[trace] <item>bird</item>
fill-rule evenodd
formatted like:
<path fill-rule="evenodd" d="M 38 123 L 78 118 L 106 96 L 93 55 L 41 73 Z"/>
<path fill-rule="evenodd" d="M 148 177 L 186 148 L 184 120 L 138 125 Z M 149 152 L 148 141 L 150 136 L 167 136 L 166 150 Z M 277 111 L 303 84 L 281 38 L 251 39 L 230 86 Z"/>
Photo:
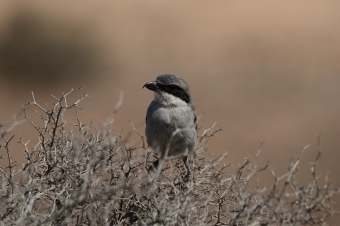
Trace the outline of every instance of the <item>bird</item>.
<path fill-rule="evenodd" d="M 154 93 L 154 98 L 147 109 L 146 116 L 146 124 L 145 133 L 149 147 L 162 159 L 182 158 L 187 171 L 186 180 L 188 180 L 190 173 L 190 169 L 187 160 L 188 155 L 193 152 L 198 141 L 197 138 L 197 118 L 196 118 L 194 105 L 190 93 L 188 84 L 182 79 L 172 74 L 164 74 L 157 76 L 156 80 L 145 83 L 143 87 L 155 92 Z M 155 160 L 154 167 L 158 167 L 158 160 Z"/>

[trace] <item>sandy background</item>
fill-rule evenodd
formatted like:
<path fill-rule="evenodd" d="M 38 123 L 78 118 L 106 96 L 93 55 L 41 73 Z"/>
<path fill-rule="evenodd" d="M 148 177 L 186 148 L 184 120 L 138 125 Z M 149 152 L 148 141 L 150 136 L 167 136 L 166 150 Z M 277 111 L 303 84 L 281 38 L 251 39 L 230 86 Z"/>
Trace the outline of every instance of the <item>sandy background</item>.
<path fill-rule="evenodd" d="M 81 1 L 60 1 L 54 3 L 43 1 L 2 1 L 0 10 L 0 122 L 6 122 L 21 109 L 21 105 L 31 98 L 31 91 L 34 91 L 37 101 L 43 104 L 52 102 L 51 94 L 58 96 L 74 87 L 82 85 L 83 89 L 76 95 L 87 92 L 91 97 L 83 102 L 84 112 L 81 118 L 86 122 L 102 123 L 106 120 L 117 102 L 120 90 L 124 89 L 124 103 L 115 118 L 115 131 L 120 132 L 122 127 L 126 133 L 131 130 L 129 119 L 144 134 L 145 110 L 152 98 L 152 93 L 142 88 L 143 84 L 154 79 L 159 74 L 172 73 L 185 79 L 190 87 L 198 115 L 202 115 L 198 125 L 205 129 L 218 120 L 217 128 L 225 128 L 209 145 L 209 151 L 218 155 L 224 152 L 230 153 L 226 163 L 240 164 L 246 156 L 254 156 L 262 140 L 266 140 L 259 164 L 268 158 L 278 174 L 285 172 L 292 156 L 297 157 L 302 147 L 311 144 L 305 152 L 301 166 L 301 177 L 304 182 L 308 181 L 308 168 L 317 151 L 317 136 L 321 135 L 323 155 L 319 165 L 318 174 L 328 175 L 331 182 L 340 187 L 339 169 L 340 135 L 340 1 L 330 1 L 199 1 L 107 1 L 101 0 L 94 3 Z M 26 140 L 31 139 L 30 133 L 23 124 L 18 130 Z M 262 182 L 271 183 L 269 174 Z M 21 151 L 19 146 L 15 151 L 19 159 Z M 335 225 L 340 220 L 337 216 L 331 224 Z M 339 210 L 340 198 L 336 202 Z"/>

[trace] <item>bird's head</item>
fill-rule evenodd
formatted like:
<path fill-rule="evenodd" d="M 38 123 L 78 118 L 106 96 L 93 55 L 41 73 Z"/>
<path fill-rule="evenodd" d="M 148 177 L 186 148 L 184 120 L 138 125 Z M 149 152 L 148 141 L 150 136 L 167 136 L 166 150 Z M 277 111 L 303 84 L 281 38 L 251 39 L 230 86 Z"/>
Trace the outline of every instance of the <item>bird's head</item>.
<path fill-rule="evenodd" d="M 164 75 L 159 75 L 156 79 L 156 81 L 152 81 L 145 84 L 144 84 L 143 88 L 146 87 L 146 88 L 155 92 L 155 100 L 156 100 L 163 103 L 163 104 L 174 105 L 178 105 L 183 104 L 192 105 L 192 102 L 190 93 L 189 88 L 186 82 L 182 79 L 174 75 L 168 74 L 162 74 Z"/>

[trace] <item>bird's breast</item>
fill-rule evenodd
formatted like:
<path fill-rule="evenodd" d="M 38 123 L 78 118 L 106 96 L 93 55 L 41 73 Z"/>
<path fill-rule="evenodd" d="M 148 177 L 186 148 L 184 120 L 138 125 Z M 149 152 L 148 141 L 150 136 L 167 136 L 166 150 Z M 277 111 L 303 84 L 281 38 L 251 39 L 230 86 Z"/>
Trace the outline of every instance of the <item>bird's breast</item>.
<path fill-rule="evenodd" d="M 163 107 L 159 108 L 154 112 L 154 116 L 158 119 L 164 123 L 181 128 L 183 128 L 189 126 L 194 120 L 194 113 L 190 106 L 180 106 L 178 107 Z"/>

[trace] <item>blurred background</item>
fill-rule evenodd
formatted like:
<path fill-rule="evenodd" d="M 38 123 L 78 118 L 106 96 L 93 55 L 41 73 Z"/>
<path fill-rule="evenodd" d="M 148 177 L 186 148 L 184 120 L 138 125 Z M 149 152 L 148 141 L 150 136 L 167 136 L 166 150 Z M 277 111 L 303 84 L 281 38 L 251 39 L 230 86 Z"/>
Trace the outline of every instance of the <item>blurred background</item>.
<path fill-rule="evenodd" d="M 77 95 L 86 92 L 92 97 L 83 101 L 84 112 L 80 117 L 87 122 L 102 123 L 109 117 L 118 100 L 120 91 L 124 90 L 124 102 L 116 116 L 113 130 L 118 133 L 124 128 L 125 134 L 132 130 L 129 120 L 144 134 L 146 108 L 154 96 L 151 92 L 142 88 L 143 84 L 156 78 L 159 74 L 172 73 L 186 80 L 190 87 L 202 131 L 217 121 L 217 128 L 225 128 L 209 144 L 209 152 L 219 155 L 228 151 L 227 164 L 238 166 L 247 157 L 255 155 L 261 142 L 265 140 L 259 164 L 263 163 L 269 158 L 270 164 L 278 174 L 285 172 L 293 156 L 296 160 L 303 146 L 311 145 L 304 153 L 300 170 L 302 182 L 308 183 L 310 162 L 315 158 L 318 148 L 317 141 L 320 134 L 323 153 L 317 173 L 321 175 L 328 175 L 329 181 L 340 187 L 340 163 L 340 1 L 217 1 L 211 2 L 183 1 L 112 1 L 102 0 L 93 2 L 71 1 L 46 2 L 42 1 L 2 1 L 0 9 L 0 124 L 9 121 L 13 115 L 20 113 L 21 105 L 32 99 L 31 90 L 40 104 L 52 103 L 52 95 L 59 97 L 73 88 L 84 87 Z M 17 128 L 24 140 L 33 139 L 28 131 L 21 129 Z M 269 173 L 267 178 L 261 178 L 265 185 L 273 181 Z M 141 141 L 135 136 L 136 146 Z M 336 217 L 332 222 L 339 222 L 340 218 Z M 21 154 L 20 146 L 15 152 Z M 336 205 L 340 208 L 338 197 Z"/>

